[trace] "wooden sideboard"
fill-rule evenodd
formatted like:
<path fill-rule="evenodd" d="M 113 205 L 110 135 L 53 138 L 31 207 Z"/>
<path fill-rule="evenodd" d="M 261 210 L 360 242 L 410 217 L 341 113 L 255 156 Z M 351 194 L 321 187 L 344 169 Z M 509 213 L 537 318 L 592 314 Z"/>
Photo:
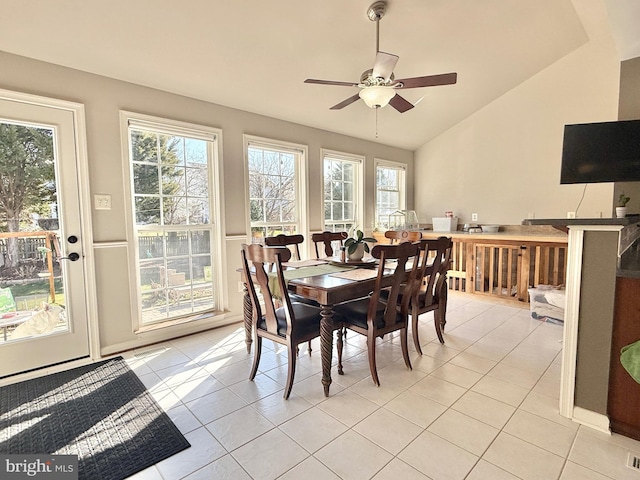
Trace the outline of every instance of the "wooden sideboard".
<path fill-rule="evenodd" d="M 567 255 L 567 235 L 561 232 L 536 233 L 518 232 L 480 233 L 448 232 L 435 232 L 426 230 L 422 232 L 424 238 L 451 237 L 453 241 L 452 266 L 449 272 L 449 288 L 453 290 L 492 297 L 515 302 L 529 302 L 528 288 L 540 285 L 564 285 L 566 277 Z M 383 232 L 374 232 L 374 237 L 380 242 L 387 242 Z"/>

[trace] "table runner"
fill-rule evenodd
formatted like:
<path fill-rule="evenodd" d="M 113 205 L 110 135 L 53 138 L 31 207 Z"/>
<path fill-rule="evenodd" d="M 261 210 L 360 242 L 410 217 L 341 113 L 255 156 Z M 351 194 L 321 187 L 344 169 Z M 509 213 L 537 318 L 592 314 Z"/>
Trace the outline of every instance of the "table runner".
<path fill-rule="evenodd" d="M 295 279 L 315 276 L 340 272 L 353 269 L 350 267 L 343 267 L 326 264 L 323 265 L 304 267 L 283 271 L 285 281 L 287 283 L 291 280 Z M 273 296 L 276 298 L 281 298 L 280 291 L 277 279 L 277 276 L 275 272 L 271 272 L 268 276 L 269 280 L 269 287 Z"/>

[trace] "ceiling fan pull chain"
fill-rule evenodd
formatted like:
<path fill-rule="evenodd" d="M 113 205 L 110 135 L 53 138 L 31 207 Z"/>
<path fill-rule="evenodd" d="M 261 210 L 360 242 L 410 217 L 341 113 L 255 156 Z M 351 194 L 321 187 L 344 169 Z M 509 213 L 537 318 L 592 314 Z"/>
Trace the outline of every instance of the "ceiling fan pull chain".
<path fill-rule="evenodd" d="M 378 112 L 379 108 L 375 108 L 375 138 L 378 138 Z"/>

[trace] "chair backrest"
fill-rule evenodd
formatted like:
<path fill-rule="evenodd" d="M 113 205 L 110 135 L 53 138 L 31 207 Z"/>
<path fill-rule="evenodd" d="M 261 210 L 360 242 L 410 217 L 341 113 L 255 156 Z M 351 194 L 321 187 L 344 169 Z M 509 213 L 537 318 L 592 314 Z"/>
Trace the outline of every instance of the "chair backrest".
<path fill-rule="evenodd" d="M 389 230 L 384 233 L 385 237 L 391 240 L 391 244 L 403 242 L 416 242 L 422 239 L 422 233 L 418 231 L 396 230 Z"/>
<path fill-rule="evenodd" d="M 291 245 L 293 246 L 293 253 L 295 253 L 295 260 L 300 260 L 301 258 L 299 249 L 299 245 L 304 242 L 304 236 L 300 234 L 288 235 L 280 234 L 272 237 L 265 237 L 264 241 L 266 246 L 274 247 L 279 246 L 283 246 L 287 247 Z"/>
<path fill-rule="evenodd" d="M 453 243 L 451 238 L 442 236 L 436 239 L 422 239 L 419 244 L 420 254 L 419 277 L 423 279 L 426 286 L 423 290 L 425 294 L 417 304 L 422 307 L 430 305 L 436 302 L 441 289 L 445 287 L 446 275 L 450 267 L 451 254 Z M 418 302 L 418 291 L 415 291 L 414 299 Z"/>
<path fill-rule="evenodd" d="M 291 327 L 294 316 L 283 273 L 282 263 L 288 261 L 291 257 L 291 251 L 286 247 L 264 247 L 258 244 L 243 244 L 241 252 L 244 275 L 254 312 L 254 322 L 259 321 L 264 317 L 267 331 L 276 335 L 278 330 L 276 315 L 276 302 L 270 286 L 268 269 L 273 265 L 275 270 L 273 273 L 276 277 L 280 292 L 279 302 L 286 308 L 288 313 L 287 318 L 288 325 L 287 332 L 291 333 Z M 259 288 L 264 301 L 264 313 L 257 293 L 256 284 Z"/>
<path fill-rule="evenodd" d="M 324 256 L 329 257 L 333 256 L 334 252 L 332 242 L 339 242 L 339 245 L 342 246 L 344 241 L 348 238 L 348 232 L 335 232 L 325 231 L 321 233 L 316 233 L 312 234 L 312 242 L 314 243 L 315 249 L 316 258 L 320 258 L 320 253 L 318 248 L 319 244 L 324 244 Z"/>
<path fill-rule="evenodd" d="M 386 305 L 384 315 L 385 325 L 396 324 L 397 314 L 400 310 L 406 318 L 410 301 L 421 280 L 418 276 L 420 274 L 417 255 L 419 251 L 417 243 L 404 242 L 393 245 L 375 245 L 370 254 L 379 260 L 378 272 L 374 289 L 371 295 L 367 316 L 368 320 L 375 318 L 381 291 L 386 288 L 385 301 Z M 383 279 L 389 266 L 386 261 L 396 261 L 393 272 L 393 279 L 390 287 L 383 287 Z M 414 257 L 413 267 L 407 276 L 406 265 L 411 257 Z M 399 305 L 398 298 L 402 299 Z"/>

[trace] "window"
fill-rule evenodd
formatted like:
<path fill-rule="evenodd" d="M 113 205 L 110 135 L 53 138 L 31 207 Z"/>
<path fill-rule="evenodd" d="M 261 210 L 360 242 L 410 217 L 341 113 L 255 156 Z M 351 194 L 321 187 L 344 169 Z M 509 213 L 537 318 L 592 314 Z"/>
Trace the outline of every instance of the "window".
<path fill-rule="evenodd" d="M 305 152 L 303 147 L 298 148 L 289 144 L 282 144 L 245 136 L 248 174 L 248 183 L 252 242 L 262 242 L 264 237 L 285 234 L 303 233 L 301 210 L 301 199 L 305 199 L 302 193 L 303 182 L 301 182 Z"/>
<path fill-rule="evenodd" d="M 127 117 L 127 124 L 133 228 L 136 245 L 135 268 L 138 281 L 138 304 L 141 325 L 145 325 L 214 311 L 218 300 L 218 265 L 214 263 L 214 253 L 220 241 L 213 228 L 214 194 L 217 169 L 218 133 L 209 129 L 184 128 L 183 124 L 163 123 L 159 118 L 149 122 L 148 117 Z"/>
<path fill-rule="evenodd" d="M 362 204 L 360 196 L 361 188 L 362 165 L 363 161 L 360 157 L 352 156 L 323 150 L 324 180 L 324 229 L 331 231 L 348 231 L 357 225 L 358 218 L 362 218 L 362 214 L 359 210 Z"/>
<path fill-rule="evenodd" d="M 398 210 L 404 210 L 406 201 L 405 186 L 405 166 L 401 164 L 390 162 L 377 161 L 376 166 L 376 226 L 384 229 L 389 228 L 389 215 Z"/>

